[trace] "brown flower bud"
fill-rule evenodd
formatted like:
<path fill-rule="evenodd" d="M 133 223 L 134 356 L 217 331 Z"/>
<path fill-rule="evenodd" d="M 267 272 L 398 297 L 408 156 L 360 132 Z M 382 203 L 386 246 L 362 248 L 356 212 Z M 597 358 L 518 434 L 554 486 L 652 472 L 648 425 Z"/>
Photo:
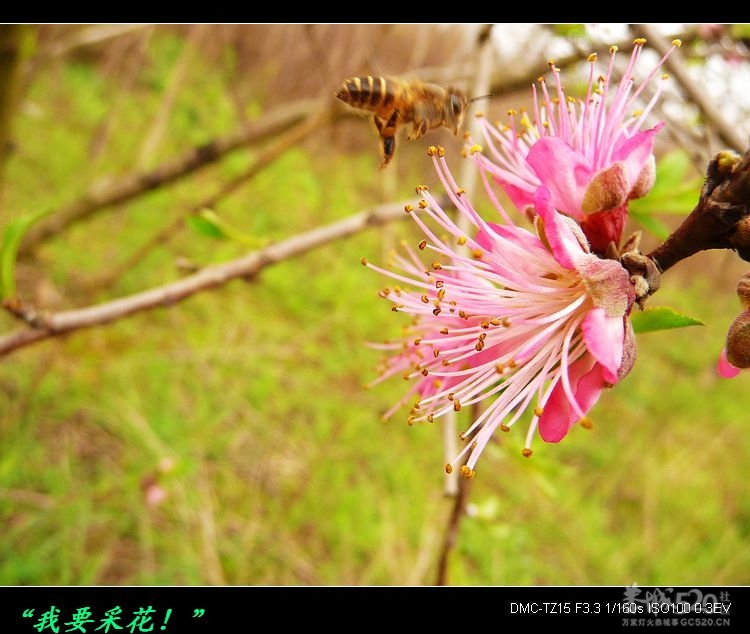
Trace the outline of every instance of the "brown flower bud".
<path fill-rule="evenodd" d="M 726 344 L 727 359 L 733 366 L 743 369 L 750 368 L 750 309 L 747 309 L 735 318 L 730 327 L 727 334 Z"/>

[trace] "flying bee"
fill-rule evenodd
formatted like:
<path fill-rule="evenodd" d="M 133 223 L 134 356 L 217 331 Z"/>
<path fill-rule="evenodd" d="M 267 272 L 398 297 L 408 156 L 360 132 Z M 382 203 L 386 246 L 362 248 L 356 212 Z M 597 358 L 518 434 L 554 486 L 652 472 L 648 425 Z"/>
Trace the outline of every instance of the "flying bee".
<path fill-rule="evenodd" d="M 401 78 L 387 77 L 359 76 L 346 79 L 335 96 L 349 105 L 362 111 L 372 113 L 371 119 L 380 138 L 382 161 L 378 168 L 384 169 L 393 157 L 396 145 L 396 136 L 399 130 L 408 131 L 407 140 L 419 139 L 430 130 L 445 127 L 457 134 L 462 124 L 469 100 L 463 92 L 457 89 L 419 81 L 409 81 Z"/>

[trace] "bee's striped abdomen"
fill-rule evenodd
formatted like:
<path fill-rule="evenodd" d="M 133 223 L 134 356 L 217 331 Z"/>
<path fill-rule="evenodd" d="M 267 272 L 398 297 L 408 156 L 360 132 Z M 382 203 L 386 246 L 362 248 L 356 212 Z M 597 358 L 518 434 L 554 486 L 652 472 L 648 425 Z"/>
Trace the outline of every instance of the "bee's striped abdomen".
<path fill-rule="evenodd" d="M 386 110 L 394 103 L 396 96 L 394 91 L 396 87 L 392 81 L 384 77 L 358 76 L 344 80 L 342 87 L 335 96 L 351 106 L 373 111 Z"/>

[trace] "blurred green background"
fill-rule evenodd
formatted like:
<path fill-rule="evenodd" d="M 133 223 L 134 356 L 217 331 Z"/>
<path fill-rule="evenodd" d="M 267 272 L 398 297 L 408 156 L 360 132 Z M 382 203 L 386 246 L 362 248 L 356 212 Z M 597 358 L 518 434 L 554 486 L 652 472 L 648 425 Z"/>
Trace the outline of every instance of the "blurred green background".
<path fill-rule="evenodd" d="M 405 410 L 386 423 L 379 417 L 401 396 L 407 384 L 397 379 L 366 391 L 380 355 L 365 343 L 398 336 L 403 322 L 376 293 L 386 282 L 360 265 L 362 256 L 382 264 L 391 245 L 417 235 L 409 224 L 397 223 L 334 242 L 177 304 L 48 340 L 0 356 L 0 585 L 434 585 L 453 499 L 444 494 L 442 424 L 407 427 Z M 291 127 L 244 144 L 184 178 L 78 219 L 20 255 L 15 277 L 20 298 L 44 312 L 82 307 L 169 283 L 190 270 L 239 257 L 252 249 L 244 242 L 211 236 L 204 225 L 183 220 L 234 178 L 242 182 L 210 205 L 222 220 L 258 240 L 280 240 L 386 202 L 413 198 L 415 184 L 439 187 L 424 146 L 442 142 L 459 174 L 461 140 L 441 130 L 423 141 L 402 144 L 389 170 L 378 172 L 377 141 L 367 122 L 333 102 L 342 79 L 355 74 L 409 74 L 468 87 L 477 64 L 476 29 L 471 25 L 320 25 L 43 25 L 24 28 L 8 155 L 2 177 L 0 228 L 25 215 L 57 210 L 133 173 L 147 171 L 306 99 L 329 109 L 334 115 L 278 152 L 275 145 Z M 742 585 L 750 583 L 750 504 L 749 375 L 721 381 L 713 369 L 728 326 L 739 310 L 734 285 L 748 266 L 731 253 L 711 252 L 696 256 L 669 271 L 649 305 L 668 305 L 705 321 L 705 326 L 639 335 L 637 366 L 592 412 L 593 430 L 576 427 L 559 446 L 536 441 L 532 459 L 522 458 L 523 432 L 517 429 L 490 445 L 479 462 L 448 569 L 448 583 L 459 585 Z M 528 24 L 528 31 L 498 32 L 492 79 L 497 98 L 481 106 L 494 117 L 528 101 L 531 83 L 551 54 L 574 55 L 577 47 L 605 51 L 618 33 L 601 45 L 587 28 L 573 31 Z M 691 146 L 665 131 L 659 157 L 677 146 L 696 161 L 684 173 L 694 200 L 711 147 L 694 135 L 711 128 L 690 110 L 667 123 L 676 131 L 691 130 Z M 748 61 L 741 32 L 716 35 L 685 24 L 703 63 L 711 52 L 732 52 L 744 70 Z M 22 327 L 10 314 L 0 315 L 3 334 Z M 653 217 L 668 227 L 680 221 L 675 212 Z M 659 239 L 647 234 L 644 251 Z"/>

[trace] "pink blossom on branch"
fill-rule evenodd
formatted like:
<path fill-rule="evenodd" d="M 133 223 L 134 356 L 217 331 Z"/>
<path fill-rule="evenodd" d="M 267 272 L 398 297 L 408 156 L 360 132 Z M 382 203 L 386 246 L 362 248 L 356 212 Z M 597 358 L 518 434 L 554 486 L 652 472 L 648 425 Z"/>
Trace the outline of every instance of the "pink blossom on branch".
<path fill-rule="evenodd" d="M 655 176 L 654 139 L 663 122 L 643 130 L 645 123 L 661 91 L 661 84 L 642 110 L 633 112 L 642 92 L 659 70 L 667 56 L 681 42 L 674 40 L 673 46 L 639 85 L 635 86 L 635 67 L 646 40 L 637 39 L 627 67 L 620 81 L 615 85 L 611 80 L 618 47 L 611 47 L 609 64 L 604 76 L 598 76 L 596 70 L 597 54 L 589 55 L 590 69 L 587 92 L 583 99 L 574 99 L 566 94 L 554 62 L 550 62 L 555 95 L 550 94 L 546 81 L 540 77 L 541 96 L 533 86 L 533 106 L 530 115 L 525 112 L 516 120 L 517 111 L 510 111 L 509 125 L 495 126 L 483 119 L 482 124 L 487 152 L 482 162 L 520 211 L 533 212 L 535 192 L 541 184 L 550 189 L 553 207 L 579 221 L 589 241 L 592 251 L 603 254 L 611 241 L 619 246 L 627 215 L 628 200 L 645 196 L 652 188 Z"/>
<path fill-rule="evenodd" d="M 382 291 L 380 295 L 392 303 L 392 310 L 412 316 L 402 339 L 379 346 L 390 353 L 377 382 L 398 374 L 413 383 L 407 395 L 384 416 L 389 417 L 404 403 L 413 401 L 408 423 L 432 421 L 449 412 L 481 402 L 486 406 L 461 436 L 468 444 L 446 469 L 450 471 L 460 463 L 465 476 L 472 476 L 477 460 L 497 428 L 507 431 L 526 415 L 529 421 L 523 454 L 531 456 L 531 444 L 537 428 L 543 440 L 558 443 L 575 423 L 585 418 L 605 388 L 614 385 L 631 369 L 635 358 L 635 342 L 628 316 L 636 296 L 628 274 L 618 261 L 602 259 L 592 253 L 578 223 L 554 209 L 551 190 L 540 186 L 534 196 L 535 232 L 516 225 L 498 201 L 486 172 L 487 163 L 478 152 L 473 155 L 488 196 L 503 221 L 501 225 L 484 221 L 455 182 L 439 149 L 431 148 L 434 164 L 445 190 L 461 216 L 472 226 L 473 237 L 465 234 L 426 188 L 417 188 L 422 197 L 418 210 L 406 208 L 425 235 L 417 250 L 406 246 L 393 262 L 393 268 L 381 268 L 363 260 L 364 264 L 394 280 L 397 284 Z M 420 252 L 430 255 L 425 263 Z"/>

